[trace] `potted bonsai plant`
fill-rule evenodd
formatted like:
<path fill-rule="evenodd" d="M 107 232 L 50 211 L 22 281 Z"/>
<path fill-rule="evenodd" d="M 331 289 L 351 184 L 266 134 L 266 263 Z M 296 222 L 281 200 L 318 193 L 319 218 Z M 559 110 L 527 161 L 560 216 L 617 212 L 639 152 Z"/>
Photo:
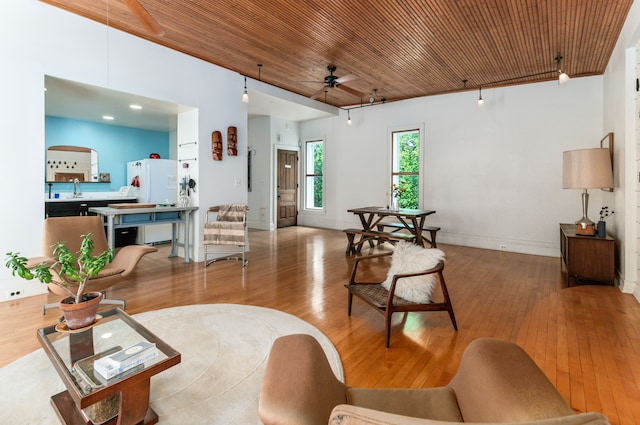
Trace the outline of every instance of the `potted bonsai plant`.
<path fill-rule="evenodd" d="M 91 325 L 95 322 L 98 306 L 103 297 L 102 292 L 85 292 L 88 280 L 98 275 L 113 258 L 113 250 L 109 248 L 98 256 L 93 256 L 94 244 L 90 233 L 82 236 L 81 249 L 75 254 L 69 251 L 64 242 L 59 242 L 54 246 L 53 259 L 43 259 L 35 264 L 16 252 L 7 252 L 6 267 L 10 269 L 13 275 L 17 275 L 27 280 L 38 279 L 41 283 L 56 285 L 64 290 L 70 296 L 60 301 L 60 307 L 63 312 L 68 329 L 77 329 Z M 77 286 L 75 292 L 71 290 Z"/>

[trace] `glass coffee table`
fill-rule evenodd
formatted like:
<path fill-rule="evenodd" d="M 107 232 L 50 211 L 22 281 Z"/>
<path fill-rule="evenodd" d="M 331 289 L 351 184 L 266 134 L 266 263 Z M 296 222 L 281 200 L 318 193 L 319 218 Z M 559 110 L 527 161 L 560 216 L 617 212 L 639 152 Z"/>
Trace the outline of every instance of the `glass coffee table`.
<path fill-rule="evenodd" d="M 152 376 L 179 363 L 182 357 L 179 353 L 118 308 L 100 312 L 96 323 L 82 330 L 69 331 L 62 323 L 37 330 L 37 336 L 42 346 L 62 380 L 67 390 L 52 396 L 51 402 L 59 418 L 66 424 L 115 424 L 119 425 L 140 424 L 153 424 L 158 422 L 158 415 L 149 407 L 150 381 Z M 94 361 L 142 342 L 154 343 L 157 351 L 153 357 L 107 380 L 93 368 Z"/>

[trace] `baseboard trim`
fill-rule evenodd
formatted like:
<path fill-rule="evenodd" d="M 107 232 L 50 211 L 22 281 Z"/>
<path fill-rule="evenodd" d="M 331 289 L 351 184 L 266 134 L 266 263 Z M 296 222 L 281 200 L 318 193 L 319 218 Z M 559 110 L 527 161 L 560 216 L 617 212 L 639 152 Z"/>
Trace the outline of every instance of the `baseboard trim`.
<path fill-rule="evenodd" d="M 550 242 L 510 239 L 464 234 L 459 234 L 446 232 L 438 231 L 437 241 L 446 244 L 465 246 L 494 250 L 552 257 L 560 257 L 560 247 L 559 242 Z"/>

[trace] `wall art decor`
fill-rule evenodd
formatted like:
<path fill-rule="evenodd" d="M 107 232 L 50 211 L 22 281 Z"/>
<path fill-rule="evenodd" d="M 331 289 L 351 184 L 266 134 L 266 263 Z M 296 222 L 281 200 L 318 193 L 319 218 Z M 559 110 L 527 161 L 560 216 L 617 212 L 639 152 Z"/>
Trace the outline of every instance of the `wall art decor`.
<path fill-rule="evenodd" d="M 230 156 L 237 156 L 237 128 L 234 126 L 230 126 L 229 128 L 228 126 L 227 143 L 227 154 Z"/>
<path fill-rule="evenodd" d="M 222 136 L 220 131 L 213 131 L 212 134 L 212 156 L 214 161 L 219 161 L 223 159 L 223 151 Z"/>

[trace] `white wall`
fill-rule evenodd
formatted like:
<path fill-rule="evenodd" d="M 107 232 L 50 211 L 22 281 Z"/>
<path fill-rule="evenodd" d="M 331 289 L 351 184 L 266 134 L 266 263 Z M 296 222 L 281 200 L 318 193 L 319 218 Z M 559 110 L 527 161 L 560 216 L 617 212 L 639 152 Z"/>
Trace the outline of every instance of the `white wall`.
<path fill-rule="evenodd" d="M 497 249 L 503 244 L 511 251 L 554 256 L 559 256 L 559 222 L 574 222 L 581 217 L 580 190 L 562 190 L 562 151 L 597 146 L 603 135 L 602 116 L 602 77 L 573 78 L 563 86 L 550 82 L 483 90 L 484 108 L 477 108 L 477 91 L 415 99 L 350 110 L 353 125 L 347 126 L 346 111 L 339 117 L 301 123 L 301 141 L 321 137 L 326 139 L 325 160 L 326 210 L 324 214 L 302 212 L 300 223 L 339 229 L 358 225 L 358 219 L 346 210 L 361 206 L 389 204 L 386 194 L 389 190 L 389 129 L 424 122 L 426 150 L 421 154 L 425 165 L 423 207 L 438 211 L 427 222 L 442 227 L 437 240 L 447 243 Z M 591 191 L 591 217 L 595 219 L 602 203 L 602 191 Z"/>
<path fill-rule="evenodd" d="M 197 129 L 187 137 L 197 137 L 197 167 L 190 173 L 197 183 L 197 195 L 193 200 L 201 209 L 213 205 L 230 202 L 246 203 L 247 106 L 240 101 L 244 82 L 240 75 L 191 57 L 115 30 L 35 0 L 12 2 L 11 13 L 0 15 L 0 38 L 5 41 L 0 46 L 4 66 L 0 67 L 0 124 L 3 136 L 0 142 L 5 153 L 0 160 L 0 178 L 5 205 L 12 205 L 2 209 L 0 224 L 0 252 L 18 251 L 27 256 L 39 255 L 44 209 L 44 197 L 42 187 L 44 179 L 44 76 L 48 75 L 167 101 L 196 108 L 199 116 L 188 121 L 197 123 Z M 228 126 L 236 126 L 238 130 L 238 156 L 214 162 L 211 156 L 211 134 L 215 129 L 225 133 Z M 26 293 L 44 292 L 44 285 L 20 281 L 11 277 L 6 267 L 0 267 L 0 300 L 4 299 L 9 290 L 21 284 Z M 200 245 L 203 214 L 198 213 L 194 224 L 195 256 L 201 260 Z"/>
<path fill-rule="evenodd" d="M 634 1 L 611 57 L 604 75 L 604 128 L 606 132 L 613 131 L 615 140 L 614 166 L 614 178 L 615 190 L 613 194 L 616 212 L 609 221 L 608 229 L 616 239 L 621 288 L 625 292 L 633 293 L 640 300 L 640 285 L 638 285 L 638 211 L 638 202 L 637 192 L 640 187 L 638 183 L 638 167 L 636 163 L 638 156 L 637 112 L 638 94 L 635 88 L 638 64 L 640 59 L 636 58 L 637 45 L 640 40 L 640 2 Z"/>
<path fill-rule="evenodd" d="M 249 145 L 253 147 L 254 151 L 252 159 L 252 190 L 248 195 L 248 201 L 249 211 L 247 217 L 248 227 L 265 230 L 270 230 L 270 221 L 271 195 L 270 191 L 271 171 L 271 117 L 260 117 L 249 120 Z"/>

